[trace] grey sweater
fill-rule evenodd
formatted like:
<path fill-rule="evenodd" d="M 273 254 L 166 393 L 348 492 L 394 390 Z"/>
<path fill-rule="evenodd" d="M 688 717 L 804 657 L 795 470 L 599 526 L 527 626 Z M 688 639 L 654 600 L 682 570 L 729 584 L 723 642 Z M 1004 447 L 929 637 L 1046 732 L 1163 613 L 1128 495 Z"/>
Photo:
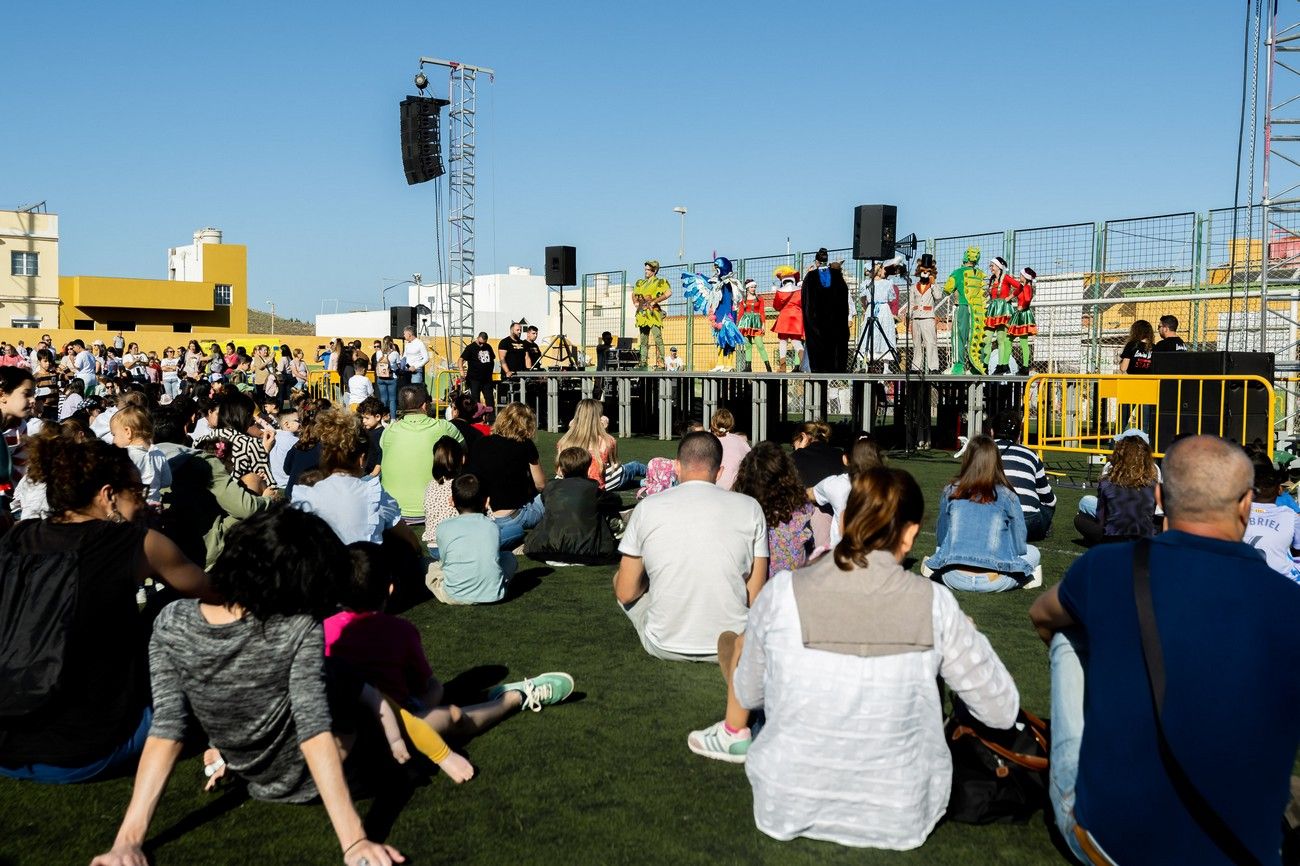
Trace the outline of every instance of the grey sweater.
<path fill-rule="evenodd" d="M 232 771 L 247 781 L 250 795 L 261 800 L 305 802 L 318 795 L 298 744 L 332 728 L 325 681 L 323 626 L 308 616 L 274 617 L 264 623 L 248 617 L 234 623 L 214 625 L 203 620 L 197 600 L 179 600 L 164 608 L 155 622 L 149 651 L 154 713 L 150 736 L 176 741 L 183 740 L 191 717 L 197 720 Z"/>

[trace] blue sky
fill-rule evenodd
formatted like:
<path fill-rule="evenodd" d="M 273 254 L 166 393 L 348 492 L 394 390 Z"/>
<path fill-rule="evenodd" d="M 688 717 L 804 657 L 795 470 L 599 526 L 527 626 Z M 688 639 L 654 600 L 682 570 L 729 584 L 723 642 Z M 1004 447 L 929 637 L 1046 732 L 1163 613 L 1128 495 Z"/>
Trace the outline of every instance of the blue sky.
<path fill-rule="evenodd" d="M 419 55 L 449 57 L 498 69 L 495 84 L 480 78 L 478 271 L 518 264 L 540 269 L 546 244 L 574 244 L 580 271 L 638 267 L 645 257 L 676 260 L 679 204 L 687 207 L 687 259 L 765 254 L 849 243 L 853 205 L 886 201 L 899 205 L 899 229 L 927 236 L 1203 209 L 1231 205 L 1240 79 L 1241 4 L 1221 2 L 874 2 L 418 3 L 369 2 L 79 3 L 45 0 L 6 8 L 0 148 L 0 208 L 46 200 L 61 217 L 62 273 L 163 277 L 166 247 L 188 242 L 193 230 L 211 224 L 249 247 L 250 304 L 274 297 L 282 314 L 315 315 L 324 299 L 377 303 L 384 278 L 436 274 L 432 184 L 406 187 L 400 166 L 397 102 L 410 92 Z M 445 72 L 431 69 L 432 91 L 445 96 Z"/>

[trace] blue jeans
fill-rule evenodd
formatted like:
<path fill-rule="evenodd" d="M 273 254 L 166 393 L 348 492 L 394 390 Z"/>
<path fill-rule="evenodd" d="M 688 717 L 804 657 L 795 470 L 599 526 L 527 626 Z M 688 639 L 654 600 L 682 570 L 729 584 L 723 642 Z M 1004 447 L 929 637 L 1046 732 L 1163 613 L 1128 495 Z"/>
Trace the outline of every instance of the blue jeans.
<path fill-rule="evenodd" d="M 647 474 L 648 469 L 646 464 L 636 461 L 630 461 L 622 464 L 624 476 L 623 483 L 618 490 L 635 489 L 640 487 Z"/>
<path fill-rule="evenodd" d="M 0 767 L 0 776 L 23 781 L 33 781 L 51 784 L 67 784 L 88 781 L 111 775 L 134 765 L 142 752 L 152 721 L 152 708 L 146 706 L 136 729 L 125 742 L 119 745 L 102 758 L 80 767 L 70 768 L 44 764 L 29 764 L 16 767 Z"/>
<path fill-rule="evenodd" d="M 1022 584 L 1016 578 L 1005 574 L 992 577 L 990 571 L 974 571 L 951 567 L 940 574 L 943 583 L 952 590 L 974 592 L 1001 592 L 1017 589 Z M 1032 568 L 1038 568 L 1040 560 L 1039 550 L 1032 545 L 1027 545 L 1024 557 Z"/>
<path fill-rule="evenodd" d="M 512 550 L 522 542 L 526 531 L 536 526 L 540 521 L 544 513 L 544 505 L 539 493 L 531 502 L 507 515 L 492 517 L 500 532 L 500 548 L 504 550 Z"/>
<path fill-rule="evenodd" d="M 1097 513 L 1098 503 L 1098 498 L 1093 495 L 1086 495 L 1081 497 L 1078 509 L 1079 512 L 1095 518 Z"/>
<path fill-rule="evenodd" d="M 397 377 L 377 378 L 376 380 L 378 399 L 388 408 L 390 416 L 394 421 L 398 419 L 397 394 Z"/>
<path fill-rule="evenodd" d="M 1090 862 L 1075 834 L 1076 823 L 1074 809 L 1080 750 L 1084 725 L 1084 703 L 1085 677 L 1076 645 L 1081 636 L 1072 629 L 1054 635 L 1049 648 L 1051 679 L 1051 739 L 1049 767 L 1049 793 L 1057 826 L 1070 850 L 1081 863 Z M 1101 851 L 1094 836 L 1092 843 Z"/>

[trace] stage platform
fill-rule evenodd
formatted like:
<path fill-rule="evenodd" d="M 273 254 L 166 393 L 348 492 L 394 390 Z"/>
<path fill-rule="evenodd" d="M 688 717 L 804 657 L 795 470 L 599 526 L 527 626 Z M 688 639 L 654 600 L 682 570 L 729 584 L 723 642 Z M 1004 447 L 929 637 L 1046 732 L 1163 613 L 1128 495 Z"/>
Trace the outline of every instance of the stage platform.
<path fill-rule="evenodd" d="M 909 447 L 924 440 L 936 448 L 959 447 L 956 438 L 981 429 L 986 416 L 1019 405 L 1029 376 L 958 376 L 911 373 L 843 374 L 558 370 L 521 373 L 514 379 L 498 383 L 498 401 L 517 400 L 535 408 L 540 428 L 559 433 L 579 399 L 594 397 L 605 402 L 613 436 L 647 435 L 675 439 L 688 419 L 706 424 L 719 406 L 726 406 L 737 418 L 737 429 L 748 433 L 753 441 L 790 439 L 798 424 L 817 419 L 855 431 L 872 431 L 889 447 Z"/>

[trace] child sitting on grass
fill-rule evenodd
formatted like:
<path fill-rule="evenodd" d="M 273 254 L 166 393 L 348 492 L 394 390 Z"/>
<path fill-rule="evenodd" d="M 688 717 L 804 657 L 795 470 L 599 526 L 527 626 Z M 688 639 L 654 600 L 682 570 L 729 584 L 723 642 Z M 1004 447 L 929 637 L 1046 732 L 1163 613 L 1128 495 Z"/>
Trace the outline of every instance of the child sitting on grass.
<path fill-rule="evenodd" d="M 1292 551 L 1300 546 L 1300 515 L 1278 501 L 1283 474 L 1266 454 L 1257 454 L 1252 457 L 1254 469 L 1254 497 L 1244 541 L 1259 551 L 1274 570 L 1294 581 L 1300 582 L 1300 570 Z"/>
<path fill-rule="evenodd" d="M 440 560 L 430 564 L 426 581 L 430 592 L 443 603 L 454 605 L 492 603 L 503 599 L 510 581 L 517 569 L 517 559 L 511 551 L 500 549 L 500 531 L 498 526 L 486 513 L 486 496 L 477 476 L 468 473 L 459 476 L 451 483 L 451 500 L 459 514 L 441 522 L 435 531 Z"/>
<path fill-rule="evenodd" d="M 426 488 L 424 505 L 425 519 L 422 539 L 432 560 L 440 560 L 436 534 L 437 528 L 444 520 L 455 517 L 458 513 L 452 501 L 451 484 L 463 471 L 465 453 L 460 443 L 445 435 L 435 443 L 433 454 L 432 477 Z"/>
<path fill-rule="evenodd" d="M 592 454 L 584 447 L 574 446 L 559 451 L 558 460 L 561 477 L 548 483 L 541 495 L 546 509 L 541 521 L 532 532 L 524 549 L 531 558 L 544 560 L 553 565 L 585 564 L 589 565 L 613 563 L 617 558 L 617 543 L 608 519 L 619 515 L 622 499 L 613 492 L 600 490 L 597 482 L 590 477 L 590 468 L 593 462 Z"/>
<path fill-rule="evenodd" d="M 544 706 L 564 701 L 573 691 L 574 681 L 568 673 L 552 672 L 494 688 L 486 702 L 463 708 L 443 703 L 444 687 L 433 675 L 417 628 L 407 620 L 382 612 L 394 588 L 390 565 L 379 545 L 361 542 L 349 546 L 353 568 L 350 581 L 339 591 L 344 610 L 324 620 L 325 656 L 382 694 L 386 706 L 400 717 L 401 727 L 411 744 L 458 783 L 471 779 L 475 771 L 468 761 L 452 751 L 441 737 L 469 738 L 481 733 L 523 707 L 538 712 Z M 390 729 L 381 710 L 380 714 L 394 757 L 403 764 L 410 759 L 405 740 Z"/>
<path fill-rule="evenodd" d="M 165 454 L 153 444 L 154 425 L 151 416 L 146 410 L 134 405 L 128 405 L 115 412 L 109 422 L 114 445 L 125 448 L 140 473 L 142 484 L 146 485 L 145 497 L 147 504 L 156 509 L 161 507 L 161 491 L 171 486 L 172 481 L 170 469 Z"/>

